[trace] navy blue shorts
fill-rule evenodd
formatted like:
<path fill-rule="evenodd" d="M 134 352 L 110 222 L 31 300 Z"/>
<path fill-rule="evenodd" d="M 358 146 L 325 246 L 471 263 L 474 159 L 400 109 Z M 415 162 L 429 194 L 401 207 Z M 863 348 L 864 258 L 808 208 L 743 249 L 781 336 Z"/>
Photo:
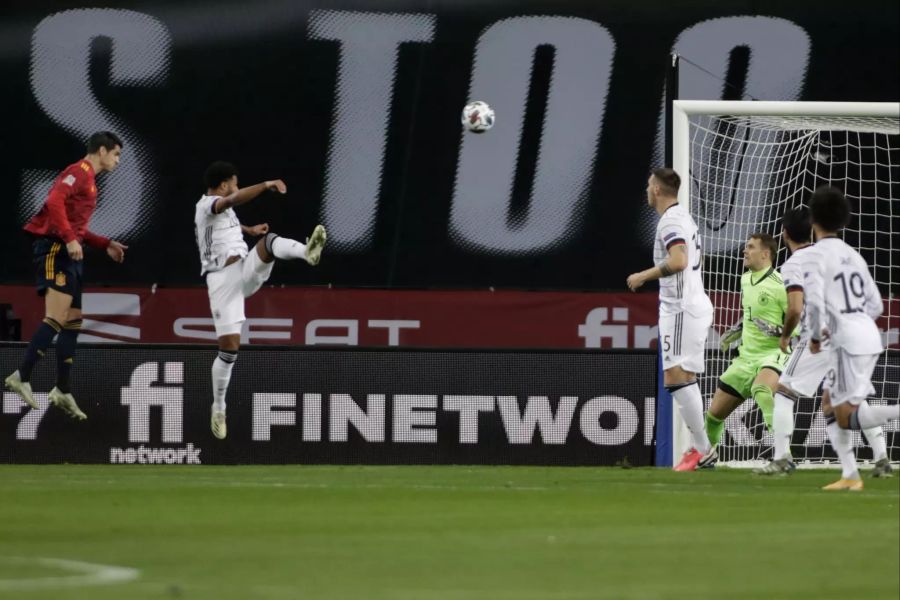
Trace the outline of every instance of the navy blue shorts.
<path fill-rule="evenodd" d="M 40 238 L 33 242 L 34 256 L 33 260 L 35 269 L 37 293 L 42 296 L 46 294 L 47 289 L 51 288 L 72 297 L 72 308 L 82 309 L 83 261 L 75 261 L 70 259 L 65 245 L 61 240 L 52 238 Z"/>

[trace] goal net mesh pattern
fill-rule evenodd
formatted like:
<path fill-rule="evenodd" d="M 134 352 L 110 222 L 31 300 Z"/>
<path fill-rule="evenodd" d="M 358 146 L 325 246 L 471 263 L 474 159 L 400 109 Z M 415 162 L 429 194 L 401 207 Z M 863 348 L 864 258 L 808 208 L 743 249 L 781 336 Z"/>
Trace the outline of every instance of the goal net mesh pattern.
<path fill-rule="evenodd" d="M 887 347 L 872 377 L 876 392 L 870 403 L 896 402 L 900 394 L 900 345 L 897 338 L 900 325 L 900 151 L 900 123 L 893 117 L 741 116 L 689 115 L 690 210 L 702 234 L 705 284 L 716 307 L 714 329 L 718 335 L 741 319 L 740 280 L 743 270 L 742 249 L 750 233 L 767 232 L 780 239 L 780 220 L 788 209 L 807 203 L 813 189 L 826 184 L 840 188 L 850 200 L 853 216 L 843 238 L 864 256 L 885 300 L 885 315 L 878 321 Z M 754 402 L 750 399 L 729 417 L 720 447 L 720 459 L 735 466 L 758 464 L 772 457 L 772 439 Z M 827 440 L 818 394 L 815 398 L 803 398 L 796 407 L 795 426 L 791 450 L 796 461 L 818 464 L 837 460 Z M 707 351 L 707 371 L 701 382 L 707 409 L 717 386 L 718 378 L 734 356 L 720 351 L 717 335 L 710 335 Z M 884 429 L 891 461 L 900 461 L 900 434 L 895 421 Z M 873 454 L 860 433 L 853 432 L 859 461 L 871 460 Z M 781 243 L 777 266 L 787 258 L 786 247 Z"/>

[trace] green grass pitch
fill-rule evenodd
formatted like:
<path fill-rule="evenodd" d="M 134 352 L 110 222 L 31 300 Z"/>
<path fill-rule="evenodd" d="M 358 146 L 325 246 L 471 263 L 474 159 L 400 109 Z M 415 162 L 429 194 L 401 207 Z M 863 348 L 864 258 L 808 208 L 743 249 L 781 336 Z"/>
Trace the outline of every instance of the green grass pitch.
<path fill-rule="evenodd" d="M 804 471 L 784 479 L 762 479 L 742 470 L 680 474 L 658 469 L 490 467 L 335 467 L 331 466 L 151 467 L 145 466 L 0 466 L 0 598 L 70 600 L 216 599 L 241 600 L 525 600 L 758 598 L 900 598 L 900 478 L 867 481 L 864 493 L 828 493 L 818 489 L 838 476 L 837 471 Z M 136 580 L 93 586 L 95 576 L 62 569 L 49 558 L 136 569 Z"/>

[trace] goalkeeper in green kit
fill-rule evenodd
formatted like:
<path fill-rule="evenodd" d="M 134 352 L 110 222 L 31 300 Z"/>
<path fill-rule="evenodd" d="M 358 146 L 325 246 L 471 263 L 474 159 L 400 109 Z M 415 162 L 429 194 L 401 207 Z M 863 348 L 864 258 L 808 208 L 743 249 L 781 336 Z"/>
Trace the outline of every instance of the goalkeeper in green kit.
<path fill-rule="evenodd" d="M 744 250 L 744 263 L 747 268 L 741 279 L 741 288 L 743 316 L 741 322 L 722 336 L 723 352 L 740 340 L 739 354 L 721 376 L 709 410 L 706 414 L 706 431 L 712 446 L 716 447 L 722 436 L 725 419 L 748 398 L 752 398 L 760 408 L 767 428 L 772 431 L 774 393 L 778 388 L 779 377 L 790 355 L 781 351 L 780 343 L 787 306 L 787 296 L 781 275 L 773 266 L 778 246 L 777 241 L 769 234 L 755 233 L 747 240 Z"/>

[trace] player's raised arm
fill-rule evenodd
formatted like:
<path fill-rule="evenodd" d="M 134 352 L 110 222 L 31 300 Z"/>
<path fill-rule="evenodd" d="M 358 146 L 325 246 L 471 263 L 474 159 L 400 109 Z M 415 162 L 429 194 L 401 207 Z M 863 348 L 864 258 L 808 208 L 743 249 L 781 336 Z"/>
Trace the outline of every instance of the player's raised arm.
<path fill-rule="evenodd" d="M 220 213 L 231 207 L 242 205 L 253 200 L 264 192 L 268 190 L 276 191 L 282 194 L 286 193 L 286 186 L 281 179 L 277 180 L 267 181 L 244 188 L 239 189 L 235 192 L 227 196 L 222 197 L 216 200 L 214 211 Z"/>

